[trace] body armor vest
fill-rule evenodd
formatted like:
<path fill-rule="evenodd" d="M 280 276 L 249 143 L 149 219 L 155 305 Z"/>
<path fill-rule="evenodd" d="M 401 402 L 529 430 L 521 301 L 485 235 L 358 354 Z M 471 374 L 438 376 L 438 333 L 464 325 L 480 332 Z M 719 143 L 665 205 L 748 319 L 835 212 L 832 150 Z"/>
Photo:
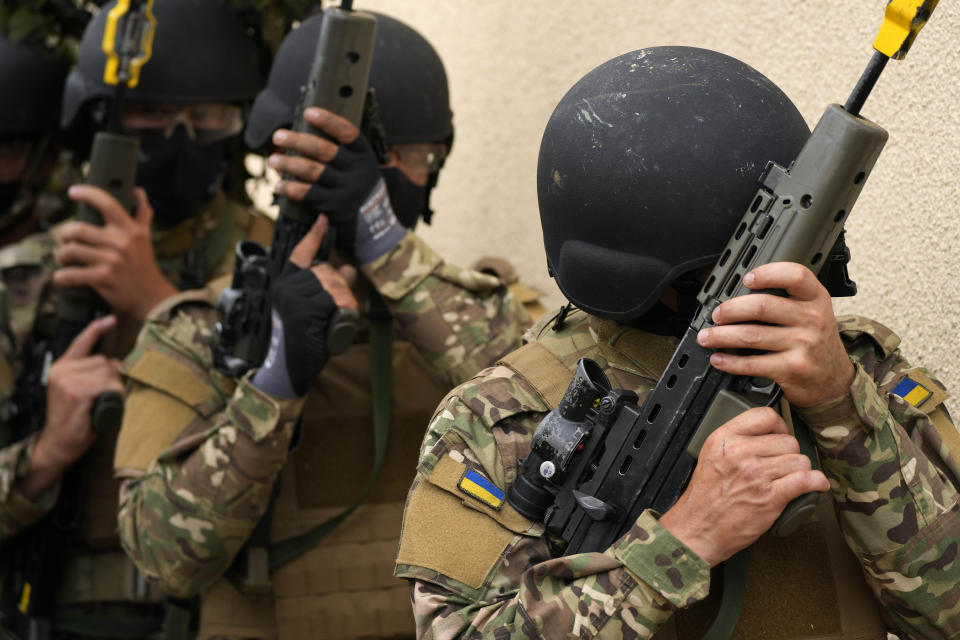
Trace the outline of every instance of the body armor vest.
<path fill-rule="evenodd" d="M 879 606 L 862 577 L 860 565 L 845 543 L 833 510 L 833 500 L 825 494 L 818 506 L 816 515 L 796 532 L 784 539 L 765 534 L 753 546 L 747 576 L 744 603 L 732 638 L 739 640 L 798 640 L 883 639 L 887 637 Z M 572 372 L 561 360 L 549 354 L 545 346 L 535 341 L 502 360 L 555 406 L 570 380 Z M 719 581 L 716 568 L 711 578 L 711 593 L 708 598 L 676 613 L 654 636 L 656 640 L 671 640 L 703 637 L 715 617 L 720 604 Z M 663 351 L 660 338 L 637 331 L 630 341 L 631 352 Z M 643 343 L 644 336 L 650 336 L 650 346 Z M 633 389 L 641 394 L 641 403 L 645 389 Z"/>
<path fill-rule="evenodd" d="M 344 522 L 305 554 L 272 572 L 273 593 L 259 596 L 243 595 L 227 580 L 221 580 L 202 597 L 200 637 L 216 636 L 296 639 L 307 638 L 412 637 L 415 632 L 407 585 L 391 576 L 399 537 L 404 500 L 414 474 L 425 427 L 446 390 L 431 378 L 427 365 L 408 342 L 393 344 L 393 399 L 388 453 L 378 480 L 369 498 Z M 301 440 L 283 470 L 271 530 L 272 542 L 296 536 L 340 512 L 360 494 L 373 463 L 369 344 L 356 344 L 343 354 L 331 359 L 310 391 L 303 413 Z"/>

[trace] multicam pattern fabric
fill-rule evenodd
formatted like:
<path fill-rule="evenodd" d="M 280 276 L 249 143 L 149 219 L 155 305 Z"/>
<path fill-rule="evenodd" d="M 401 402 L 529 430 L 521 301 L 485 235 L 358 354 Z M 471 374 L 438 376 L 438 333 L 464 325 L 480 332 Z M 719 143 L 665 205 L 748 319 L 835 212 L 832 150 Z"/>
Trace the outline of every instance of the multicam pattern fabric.
<path fill-rule="evenodd" d="M 444 383 L 455 386 L 518 346 L 524 330 L 530 323 L 527 313 L 498 277 L 446 263 L 415 234 L 409 234 L 390 252 L 362 269 L 387 302 L 396 326 L 404 337 L 419 348 L 429 364 Z"/>
<path fill-rule="evenodd" d="M 55 489 L 44 493 L 35 501 L 28 500 L 13 489 L 13 482 L 25 472 L 36 439 L 32 435 L 13 444 L 0 449 L 0 502 L 3 506 L 0 510 L 0 541 L 7 539 L 39 520 L 54 504 L 57 493 Z"/>
<path fill-rule="evenodd" d="M 119 515 L 122 544 L 144 574 L 175 596 L 198 594 L 222 575 L 268 506 L 275 478 L 285 462 L 293 421 L 301 408 L 299 402 L 271 400 L 243 380 L 232 394 L 220 393 L 221 409 L 204 415 L 198 414 L 142 474 L 135 474 L 123 482 Z M 518 346 L 528 318 L 502 282 L 492 277 L 445 264 L 438 255 L 411 233 L 392 252 L 361 269 L 385 299 L 401 336 L 409 340 L 435 370 L 438 377 L 456 384 Z M 216 388 L 210 345 L 210 328 L 217 319 L 209 303 L 184 305 L 152 318 L 141 335 L 136 354 L 163 351 L 196 371 L 207 371 L 205 378 Z M 154 391 L 147 385 L 132 383 L 127 406 Z M 153 426 L 147 421 L 123 424 L 130 433 L 147 433 Z M 261 417 L 251 422 L 251 413 Z"/>
<path fill-rule="evenodd" d="M 957 560 L 960 520 L 955 460 L 951 458 L 927 415 L 888 393 L 911 367 L 897 349 L 899 339 L 881 325 L 858 317 L 839 318 L 840 328 L 858 372 L 849 396 L 836 403 L 807 410 L 803 416 L 814 430 L 848 544 L 864 566 L 864 576 L 900 632 L 909 637 L 952 637 L 960 631 L 960 564 Z M 645 512 L 630 531 L 604 552 L 552 558 L 541 533 L 514 535 L 478 589 L 446 575 L 457 571 L 402 563 L 404 545 L 394 574 L 410 580 L 419 638 L 499 638 L 512 637 L 647 638 L 678 609 L 705 598 L 711 578 L 706 563 L 656 523 L 655 513 Z M 511 369 L 503 365 L 489 368 L 448 394 L 429 426 L 411 498 L 445 455 L 465 461 L 505 490 L 515 481 L 520 460 L 529 453 L 531 435 L 548 408 L 537 392 Z M 548 316 L 526 335 L 528 340 L 538 340 L 572 370 L 579 357 L 592 357 L 603 367 L 614 386 L 636 390 L 642 397 L 656 381 L 650 376 L 649 357 L 630 347 L 646 341 L 633 339 L 640 332 L 575 312 L 561 331 L 550 331 Z"/>
<path fill-rule="evenodd" d="M 283 463 L 302 400 L 277 401 L 259 391 L 245 379 L 236 384 L 212 370 L 213 326 L 217 315 L 210 304 L 169 302 L 150 316 L 135 348 L 125 363 L 128 368 L 150 351 L 160 352 L 183 363 L 187 370 L 198 373 L 216 392 L 212 402 L 205 405 L 169 448 L 159 455 L 142 476 L 122 483 L 118 519 L 122 546 L 148 579 L 156 581 L 173 594 L 184 593 L 199 584 L 204 586 L 223 573 L 248 536 L 270 498 L 276 476 Z M 125 420 L 124 429 L 151 428 L 150 424 L 138 425 Z M 131 396 L 145 390 L 142 384 L 132 383 Z"/>
<path fill-rule="evenodd" d="M 57 246 L 56 229 L 30 235 L 19 242 L 0 249 L 0 355 L 9 367 L 13 381 L 22 373 L 24 347 L 35 332 L 50 336 L 55 324 L 56 293 L 52 283 L 52 275 L 57 266 L 55 254 Z M 17 468 L 25 468 L 32 450 L 32 438 L 11 444 L 13 437 L 10 430 L 12 384 L 0 385 L 0 443 L 9 445 L 0 451 L 0 488 L 5 488 L 0 495 L 0 538 L 12 535 L 35 521 L 53 505 L 53 499 L 46 494 L 33 504 L 13 490 Z M 219 196 L 210 209 L 220 212 L 218 218 L 230 218 L 224 228 L 231 235 L 221 243 L 225 247 L 246 234 L 245 221 L 259 215 Z M 232 270 L 232 252 L 222 249 L 211 262 L 215 266 L 207 273 L 211 279 Z M 194 247 L 183 246 L 179 253 L 169 252 L 170 259 L 161 264 L 166 276 L 176 283 L 179 278 L 179 257 Z M 213 244 L 208 240 L 213 234 L 199 234 L 193 236 L 195 245 Z"/>

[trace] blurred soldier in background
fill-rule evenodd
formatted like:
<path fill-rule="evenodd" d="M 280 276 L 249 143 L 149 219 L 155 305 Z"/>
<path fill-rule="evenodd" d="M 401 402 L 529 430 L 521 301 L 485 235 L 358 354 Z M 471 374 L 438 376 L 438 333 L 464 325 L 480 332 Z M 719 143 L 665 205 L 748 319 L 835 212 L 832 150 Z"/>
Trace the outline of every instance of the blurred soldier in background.
<path fill-rule="evenodd" d="M 245 138 L 252 148 L 276 147 L 268 164 L 292 176 L 276 186 L 277 192 L 325 213 L 294 255 L 296 283 L 275 287 L 272 349 L 261 369 L 236 382 L 214 371 L 211 344 L 216 316 L 211 298 L 184 297 L 150 320 L 129 363 L 133 382 L 116 459 L 117 471 L 124 478 L 119 517 L 123 545 L 146 575 L 180 598 L 203 592 L 200 635 L 251 637 L 338 637 L 412 635 L 407 589 L 390 577 L 403 499 L 425 424 L 442 393 L 518 345 L 529 316 L 497 275 L 450 266 L 411 231 L 420 219 L 430 220 L 429 195 L 454 138 L 446 75 L 437 53 L 419 33 L 389 16 L 377 15 L 377 35 L 370 82 L 376 93 L 388 158 L 383 164 L 357 127 L 325 110 L 311 108 L 304 117 L 330 139 L 289 131 L 301 86 L 305 83 L 323 16 L 308 18 L 282 42 L 267 85 L 254 104 Z M 338 296 L 332 287 L 326 296 L 307 267 L 327 225 L 335 228 L 338 253 L 359 266 L 358 296 L 367 312 L 357 344 L 345 353 L 328 359 L 323 337 Z M 374 442 L 384 443 L 385 433 L 372 434 L 387 422 L 390 435 L 382 471 L 367 502 L 319 545 L 320 530 L 290 541 L 319 523 L 336 526 L 371 476 Z M 257 550 L 271 557 L 298 558 L 267 575 L 251 576 Z M 295 453 L 287 457 L 305 396 L 301 434 Z M 312 268 L 321 281 L 337 272 L 324 264 Z M 148 376 L 161 363 L 176 375 Z M 273 517 L 254 529 L 275 500 Z M 228 570 L 239 552 L 240 571 Z M 298 151 L 298 159 L 283 155 L 284 150 Z M 279 496 L 273 489 L 282 469 Z M 403 340 L 389 338 L 394 329 Z"/>

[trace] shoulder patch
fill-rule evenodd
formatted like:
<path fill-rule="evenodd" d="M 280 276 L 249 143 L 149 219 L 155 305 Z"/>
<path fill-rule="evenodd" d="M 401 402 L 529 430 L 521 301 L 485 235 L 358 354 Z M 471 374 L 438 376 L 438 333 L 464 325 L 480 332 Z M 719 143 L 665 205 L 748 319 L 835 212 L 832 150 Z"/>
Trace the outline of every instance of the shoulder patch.
<path fill-rule="evenodd" d="M 920 367 L 917 367 L 906 371 L 903 377 L 889 393 L 899 397 L 909 404 L 925 413 L 929 414 L 950 395 L 940 384 Z"/>
<path fill-rule="evenodd" d="M 504 492 L 495 485 L 481 473 L 468 467 L 464 472 L 457 485 L 460 490 L 469 496 L 478 500 L 494 509 L 499 511 L 503 505 L 505 496 Z"/>
<path fill-rule="evenodd" d="M 915 407 L 919 407 L 932 396 L 932 392 L 920 383 L 908 376 L 903 379 L 891 392 Z"/>
<path fill-rule="evenodd" d="M 836 317 L 839 332 L 846 341 L 854 341 L 863 336 L 867 336 L 882 353 L 884 358 L 892 354 L 900 345 L 900 337 L 886 326 L 876 321 L 862 316 L 852 315 L 842 315 Z"/>

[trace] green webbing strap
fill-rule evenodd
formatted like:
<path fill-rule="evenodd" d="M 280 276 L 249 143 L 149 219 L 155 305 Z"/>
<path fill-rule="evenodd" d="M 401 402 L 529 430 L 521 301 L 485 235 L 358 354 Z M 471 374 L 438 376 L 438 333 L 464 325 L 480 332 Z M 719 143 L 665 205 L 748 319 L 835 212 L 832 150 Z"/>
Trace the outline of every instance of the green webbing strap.
<path fill-rule="evenodd" d="M 751 548 L 749 545 L 723 563 L 723 573 L 722 596 L 719 610 L 716 617 L 704 636 L 703 640 L 726 640 L 731 637 L 738 621 L 744 597 L 747 573 Z"/>
<path fill-rule="evenodd" d="M 372 406 L 374 459 L 371 473 L 365 488 L 355 502 L 343 511 L 301 535 L 277 542 L 269 547 L 269 566 L 272 571 L 309 550 L 348 517 L 369 495 L 381 470 L 388 444 L 392 401 L 392 348 L 393 334 L 392 319 L 383 305 L 383 301 L 371 299 L 370 328 L 370 375 Z"/>
<path fill-rule="evenodd" d="M 163 640 L 189 640 L 191 637 L 190 632 L 191 620 L 193 615 L 190 605 L 185 601 L 177 601 L 171 598 L 166 601 L 165 606 L 165 617 L 163 623 L 163 632 L 162 636 Z"/>

